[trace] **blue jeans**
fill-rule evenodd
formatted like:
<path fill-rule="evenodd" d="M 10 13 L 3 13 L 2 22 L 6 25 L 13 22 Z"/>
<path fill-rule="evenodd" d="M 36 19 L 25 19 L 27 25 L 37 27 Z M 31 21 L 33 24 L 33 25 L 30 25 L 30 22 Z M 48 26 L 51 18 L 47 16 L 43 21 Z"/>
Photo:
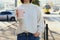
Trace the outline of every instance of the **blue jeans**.
<path fill-rule="evenodd" d="M 38 37 L 36 37 L 31 33 L 26 34 L 28 33 L 22 33 L 17 35 L 17 40 L 40 40 L 40 38 Z"/>

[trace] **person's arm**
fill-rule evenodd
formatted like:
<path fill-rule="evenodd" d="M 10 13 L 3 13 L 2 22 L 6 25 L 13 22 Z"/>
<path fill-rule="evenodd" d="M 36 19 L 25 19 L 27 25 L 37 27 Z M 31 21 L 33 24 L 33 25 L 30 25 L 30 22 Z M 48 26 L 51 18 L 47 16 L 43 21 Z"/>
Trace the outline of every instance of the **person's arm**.
<path fill-rule="evenodd" d="M 16 23 L 19 19 L 18 7 L 17 9 L 16 7 L 15 13 L 16 13 L 15 17 L 16 19 Z"/>
<path fill-rule="evenodd" d="M 17 29 L 16 29 L 15 34 L 17 37 L 18 32 L 19 34 L 20 28 L 22 25 L 22 18 L 18 17 L 20 16 L 18 12 L 18 9 L 16 9 L 16 18 L 15 16 L 16 20 L 17 25 L 16 23 L 17 27 Z"/>
<path fill-rule="evenodd" d="M 42 16 L 42 12 L 40 8 L 38 8 L 37 11 L 37 32 L 33 35 L 37 37 L 40 35 L 44 32 L 44 20 Z"/>
<path fill-rule="evenodd" d="M 19 20 L 19 18 L 18 9 L 16 9 L 15 11 L 16 15 L 15 13 L 16 24 Z"/>
<path fill-rule="evenodd" d="M 43 18 L 41 8 L 38 14 L 38 22 L 37 20 L 38 24 L 37 28 L 38 26 L 38 30 L 37 30 L 40 34 L 44 32 L 44 19 Z"/>
<path fill-rule="evenodd" d="M 21 24 L 22 20 L 22 15 L 21 17 L 22 13 L 21 15 L 21 10 L 16 9 L 16 21 L 19 21 Z M 19 14 L 18 12 L 19 10 Z"/>

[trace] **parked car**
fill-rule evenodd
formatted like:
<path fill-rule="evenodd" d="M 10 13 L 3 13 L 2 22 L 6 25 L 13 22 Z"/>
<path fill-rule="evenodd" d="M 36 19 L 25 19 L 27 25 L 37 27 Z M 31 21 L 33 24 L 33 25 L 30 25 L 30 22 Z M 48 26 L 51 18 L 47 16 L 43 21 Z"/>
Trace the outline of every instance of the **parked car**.
<path fill-rule="evenodd" d="M 15 12 L 10 10 L 6 11 L 4 11 L 0 12 L 0 21 L 15 21 Z"/>

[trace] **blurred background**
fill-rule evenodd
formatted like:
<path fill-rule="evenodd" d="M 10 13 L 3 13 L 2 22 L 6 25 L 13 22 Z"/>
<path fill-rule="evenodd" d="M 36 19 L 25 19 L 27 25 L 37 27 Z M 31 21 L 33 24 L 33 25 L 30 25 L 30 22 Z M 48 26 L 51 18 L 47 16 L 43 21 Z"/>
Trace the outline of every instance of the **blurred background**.
<path fill-rule="evenodd" d="M 44 33 L 42 34 L 42 36 L 41 36 L 41 40 L 59 40 L 60 39 L 60 0 L 34 0 L 32 3 L 39 6 L 41 9 L 42 10 L 42 14 L 43 14 L 44 20 L 45 21 L 45 25 L 48 24 L 47 26 L 45 26 L 45 30 Z M 20 0 L 0 0 L 0 40 L 16 40 L 15 30 L 17 29 L 17 25 L 16 25 L 17 23 L 16 23 L 15 15 L 16 15 L 15 10 L 17 6 L 21 5 L 22 4 Z M 48 30 L 47 27 L 48 27 Z M 45 34 L 44 33 L 45 33 Z M 44 35 L 43 35 L 44 34 Z M 47 34 L 47 35 L 46 35 Z M 45 36 L 44 36 L 45 35 Z"/>

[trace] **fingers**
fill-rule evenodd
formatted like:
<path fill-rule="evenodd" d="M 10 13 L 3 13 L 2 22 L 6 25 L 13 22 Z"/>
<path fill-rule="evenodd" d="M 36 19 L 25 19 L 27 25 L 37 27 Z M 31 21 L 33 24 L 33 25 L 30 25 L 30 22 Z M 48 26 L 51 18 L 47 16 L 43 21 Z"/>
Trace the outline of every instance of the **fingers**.
<path fill-rule="evenodd" d="M 37 32 L 37 33 L 34 34 L 35 37 L 37 37 L 41 34 Z"/>

